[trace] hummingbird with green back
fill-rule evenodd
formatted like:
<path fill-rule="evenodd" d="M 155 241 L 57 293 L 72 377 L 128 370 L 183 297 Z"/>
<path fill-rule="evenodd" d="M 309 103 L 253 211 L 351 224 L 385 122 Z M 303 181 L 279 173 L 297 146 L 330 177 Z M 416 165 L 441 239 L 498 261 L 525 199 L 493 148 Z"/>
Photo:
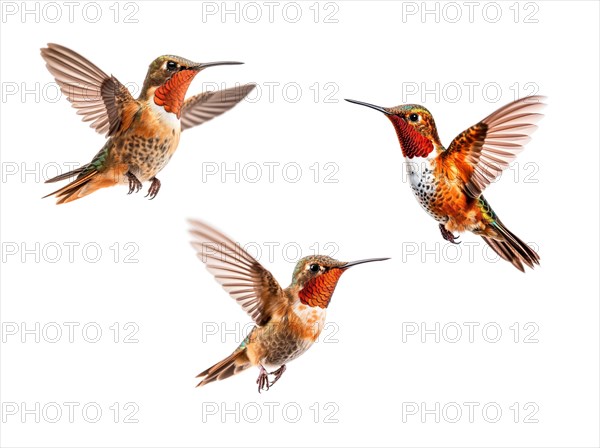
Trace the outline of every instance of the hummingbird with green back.
<path fill-rule="evenodd" d="M 251 84 L 219 91 L 208 91 L 185 100 L 185 96 L 189 86 L 198 73 L 209 67 L 242 64 L 230 61 L 203 63 L 193 62 L 178 56 L 166 55 L 156 58 L 150 65 L 138 99 L 134 99 L 127 88 L 112 75 L 108 75 L 88 60 L 72 50 L 56 44 L 48 44 L 47 48 L 40 49 L 49 71 L 55 78 L 62 92 L 83 117 L 83 121 L 91 122 L 91 127 L 108 138 L 105 144 L 90 162 L 76 169 L 47 180 L 51 183 L 76 177 L 72 182 L 47 196 L 56 195 L 58 204 L 70 202 L 90 194 L 99 189 L 120 184 L 128 185 L 129 193 L 138 192 L 146 180 L 151 183 L 147 196 L 153 199 L 159 191 L 161 183 L 156 176 L 168 163 L 178 146 L 181 132 L 210 120 L 232 108 L 246 96 L 256 85 Z"/>
<path fill-rule="evenodd" d="M 258 391 L 267 390 L 277 382 L 286 369 L 286 365 L 307 351 L 317 340 L 325 322 L 326 312 L 340 276 L 353 265 L 385 260 L 389 258 L 375 258 L 345 263 L 323 255 L 307 256 L 298 261 L 294 270 L 291 284 L 286 288 L 282 288 L 269 271 L 230 238 L 203 222 L 194 220 L 191 223 L 192 244 L 201 260 L 209 271 L 228 293 L 250 316 L 256 324 L 247 336 L 231 355 L 200 373 L 197 377 L 202 379 L 198 386 L 225 379 L 254 366 L 259 367 Z"/>
<path fill-rule="evenodd" d="M 422 105 L 409 104 L 392 107 L 383 107 L 354 100 L 347 101 L 374 109 L 384 114 L 393 124 L 406 164 L 410 186 L 417 200 L 427 213 L 439 222 L 439 228 L 445 240 L 457 244 L 455 232 L 469 231 L 479 236 L 502 258 L 510 262 L 518 269 L 524 272 L 523 263 L 531 268 L 539 262 L 539 255 L 504 225 L 482 194 L 483 190 L 491 183 L 496 181 L 530 139 L 530 135 L 537 129 L 536 123 L 542 116 L 539 112 L 545 105 L 543 96 L 531 96 L 507 104 L 457 136 L 446 149 L 441 143 L 432 114 Z"/>

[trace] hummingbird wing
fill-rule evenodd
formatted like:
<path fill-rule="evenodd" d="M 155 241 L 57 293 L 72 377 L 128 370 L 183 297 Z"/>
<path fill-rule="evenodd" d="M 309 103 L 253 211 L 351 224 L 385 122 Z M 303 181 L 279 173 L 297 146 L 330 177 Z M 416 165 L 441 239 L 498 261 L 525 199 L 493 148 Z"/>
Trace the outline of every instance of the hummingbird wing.
<path fill-rule="evenodd" d="M 119 82 L 114 76 L 109 76 L 95 65 L 79 54 L 61 45 L 49 43 L 47 48 L 41 48 L 41 54 L 49 71 L 55 78 L 62 92 L 72 104 L 74 108 L 78 109 L 77 114 L 82 115 L 85 122 L 91 121 L 91 127 L 101 134 L 113 135 L 121 128 L 124 110 L 129 106 L 135 105 L 135 101 L 126 87 Z"/>
<path fill-rule="evenodd" d="M 227 292 L 234 298 L 259 326 L 265 325 L 270 319 L 274 311 L 285 304 L 284 294 L 282 289 L 271 273 L 242 248 L 225 235 L 204 223 L 196 220 L 190 220 L 192 227 L 190 232 L 193 236 L 192 246 L 197 250 L 197 255 Z"/>
<path fill-rule="evenodd" d="M 224 113 L 233 107 L 247 96 L 247 94 L 255 88 L 256 84 L 247 84 L 242 86 L 216 91 L 205 92 L 194 96 L 186 100 L 181 110 L 181 131 L 199 125 L 211 119 Z"/>
<path fill-rule="evenodd" d="M 475 125 L 469 128 L 460 134 L 453 140 L 448 149 L 440 154 L 442 160 L 459 167 L 463 178 L 465 192 L 472 197 L 479 197 L 482 192 L 490 183 L 494 182 L 523 149 L 525 144 L 530 140 L 530 135 L 537 129 L 536 122 L 544 116 L 538 112 L 545 106 L 543 96 L 531 96 L 510 103 L 499 109 Z"/>

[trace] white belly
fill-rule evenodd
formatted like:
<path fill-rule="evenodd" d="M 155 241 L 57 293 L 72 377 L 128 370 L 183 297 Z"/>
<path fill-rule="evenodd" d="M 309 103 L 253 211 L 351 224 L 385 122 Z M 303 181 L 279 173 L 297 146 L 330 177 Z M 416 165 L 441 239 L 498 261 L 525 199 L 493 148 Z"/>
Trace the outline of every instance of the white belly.
<path fill-rule="evenodd" d="M 179 119 L 176 114 L 171 112 L 167 112 L 162 106 L 159 106 L 152 100 L 149 101 L 151 109 L 156 113 L 156 115 L 160 118 L 158 119 L 169 127 L 177 132 L 181 132 L 181 124 Z"/>
<path fill-rule="evenodd" d="M 432 159 L 418 158 L 414 158 L 410 160 L 406 159 L 406 169 L 411 189 L 417 200 L 424 210 L 431 216 L 438 221 L 443 223 L 447 221 L 447 217 L 437 214 L 431 209 L 431 204 L 435 197 L 437 186 L 437 182 L 434 176 L 434 165 Z"/>
<path fill-rule="evenodd" d="M 314 328 L 314 339 L 318 338 L 319 335 L 322 330 L 325 323 L 326 317 L 326 309 L 318 307 L 311 307 L 307 305 L 302 304 L 301 302 L 297 302 L 293 307 L 293 311 L 299 319 L 305 323 L 312 328 Z"/>

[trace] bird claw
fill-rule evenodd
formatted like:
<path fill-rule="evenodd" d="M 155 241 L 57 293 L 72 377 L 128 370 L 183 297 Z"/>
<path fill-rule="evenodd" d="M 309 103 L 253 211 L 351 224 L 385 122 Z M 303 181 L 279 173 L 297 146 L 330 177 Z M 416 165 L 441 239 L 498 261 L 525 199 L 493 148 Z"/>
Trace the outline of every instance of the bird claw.
<path fill-rule="evenodd" d="M 129 189 L 128 194 L 132 194 L 134 192 L 139 192 L 142 187 L 142 184 L 137 178 L 134 174 L 129 171 L 126 173 L 129 183 Z"/>
<path fill-rule="evenodd" d="M 161 187 L 161 182 L 155 177 L 154 176 L 151 180 L 151 185 L 145 197 L 149 197 L 149 201 L 155 198 L 159 191 Z"/>
<path fill-rule="evenodd" d="M 269 379 L 268 377 L 268 373 L 261 364 L 259 375 L 256 381 L 258 385 L 258 391 L 260 394 L 262 390 L 268 391 L 270 387 Z"/>
<path fill-rule="evenodd" d="M 260 394 L 262 390 L 268 391 L 281 377 L 287 368 L 284 364 L 278 369 L 270 373 L 266 371 L 266 369 L 260 364 L 260 370 L 259 375 L 256 381 L 258 385 L 258 391 Z M 273 381 L 269 381 L 269 375 L 274 375 L 275 377 Z"/>
<path fill-rule="evenodd" d="M 285 371 L 286 369 L 286 365 L 282 365 L 281 367 L 270 374 L 275 375 L 275 377 L 273 381 L 271 382 L 269 386 L 271 387 L 278 381 Z"/>
<path fill-rule="evenodd" d="M 460 235 L 454 236 L 453 233 L 446 229 L 444 225 L 439 223 L 439 227 L 443 238 L 453 244 L 459 244 L 461 243 L 455 240 L 460 239 Z"/>

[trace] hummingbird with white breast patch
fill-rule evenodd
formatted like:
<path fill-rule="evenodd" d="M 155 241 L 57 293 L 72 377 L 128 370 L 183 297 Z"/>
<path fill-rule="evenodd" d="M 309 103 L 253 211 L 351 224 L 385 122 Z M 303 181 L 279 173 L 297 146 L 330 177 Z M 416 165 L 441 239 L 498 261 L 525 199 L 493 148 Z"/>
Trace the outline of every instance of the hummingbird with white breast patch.
<path fill-rule="evenodd" d="M 243 64 L 230 61 L 203 63 L 197 63 L 178 56 L 166 55 L 156 58 L 150 65 L 138 99 L 134 99 L 127 88 L 112 75 L 108 75 L 81 55 L 63 46 L 51 43 L 40 51 L 49 71 L 55 78 L 62 92 L 83 117 L 83 121 L 91 122 L 91 127 L 108 138 L 105 144 L 90 162 L 74 170 L 45 181 L 51 183 L 76 177 L 70 183 L 46 196 L 56 195 L 58 204 L 67 203 L 91 194 L 99 189 L 120 184 L 129 185 L 129 194 L 140 191 L 143 182 L 151 182 L 146 196 L 153 200 L 162 186 L 156 175 L 167 165 L 178 146 L 182 131 L 201 124 L 229 110 L 241 101 L 256 85 L 250 84 L 218 91 L 210 91 L 185 99 L 186 92 L 195 76 L 208 67 Z"/>
<path fill-rule="evenodd" d="M 442 146 L 432 114 L 422 105 L 409 104 L 392 107 L 383 107 L 350 99 L 346 101 L 374 109 L 384 114 L 393 125 L 405 159 L 411 188 L 419 204 L 437 221 L 443 238 L 449 242 L 457 244 L 455 233 L 469 231 L 480 236 L 501 258 L 510 262 L 518 269 L 524 272 L 524 265 L 532 268 L 539 263 L 539 255 L 530 247 L 507 228 L 492 209 L 482 193 L 489 184 L 496 181 L 530 139 L 530 135 L 537 129 L 536 122 L 544 116 L 538 112 L 544 107 L 545 96 L 531 96 L 507 104 L 458 135 L 447 148 Z"/>
<path fill-rule="evenodd" d="M 201 260 L 209 271 L 228 293 L 254 320 L 255 325 L 243 342 L 227 357 L 200 373 L 197 377 L 201 379 L 199 386 L 228 378 L 254 366 L 259 367 L 258 390 L 267 390 L 277 382 L 286 369 L 286 365 L 306 352 L 317 340 L 325 322 L 326 312 L 340 276 L 352 266 L 370 262 L 387 260 L 389 258 L 375 258 L 349 262 L 338 261 L 328 256 L 318 255 L 304 257 L 298 261 L 294 270 L 291 284 L 286 288 L 282 288 L 270 272 L 248 253 L 227 236 L 203 222 L 194 219 L 191 223 L 192 244 Z"/>

